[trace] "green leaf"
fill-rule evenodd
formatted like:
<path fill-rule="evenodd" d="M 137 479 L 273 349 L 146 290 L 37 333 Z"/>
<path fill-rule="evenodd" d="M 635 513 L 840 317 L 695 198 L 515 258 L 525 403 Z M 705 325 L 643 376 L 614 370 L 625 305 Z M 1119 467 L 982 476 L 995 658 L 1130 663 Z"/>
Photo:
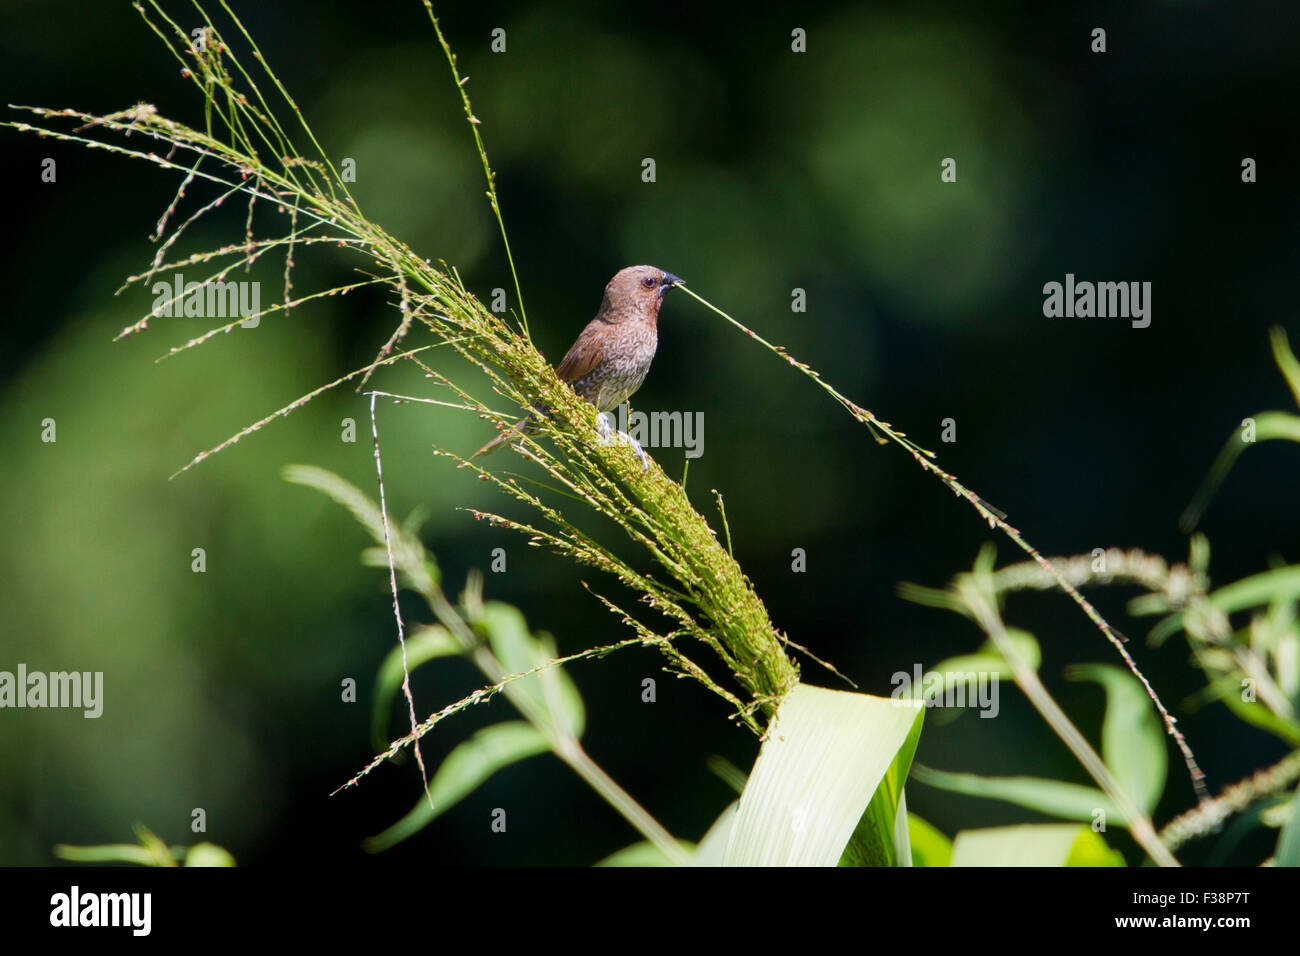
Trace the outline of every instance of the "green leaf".
<path fill-rule="evenodd" d="M 206 842 L 202 842 L 191 847 L 185 855 L 184 866 L 189 867 L 234 867 L 236 862 L 233 856 L 222 847 Z"/>
<path fill-rule="evenodd" d="M 400 645 L 391 650 L 379 668 L 376 678 L 372 716 L 372 746 L 376 753 L 386 750 L 389 744 L 388 726 L 392 701 L 400 690 L 404 680 L 403 653 Z M 407 670 L 413 673 L 420 665 L 434 659 L 461 653 L 461 645 L 447 630 L 439 625 L 421 627 L 406 639 L 406 654 Z"/>
<path fill-rule="evenodd" d="M 363 848 L 368 852 L 380 852 L 406 839 L 423 828 L 474 790 L 498 770 L 525 758 L 548 751 L 550 745 L 540 732 L 530 724 L 522 721 L 508 721 L 482 729 L 452 750 L 435 773 L 430 785 L 433 807 L 423 793 L 413 809 L 400 820 L 382 832 L 363 841 Z"/>
<path fill-rule="evenodd" d="M 1100 834 L 1088 828 L 1084 828 L 1073 845 L 1065 863 L 1066 867 L 1122 867 L 1126 866 L 1122 853 L 1111 848 Z"/>
<path fill-rule="evenodd" d="M 486 632 L 493 654 L 508 674 L 524 673 L 547 664 L 556 658 L 555 650 L 550 641 L 533 636 L 529 631 L 523 614 L 515 607 L 499 602 L 487 602 L 476 621 Z M 526 697 L 536 712 L 549 717 L 555 732 L 563 737 L 580 738 L 585 726 L 585 708 L 576 686 L 561 667 L 550 666 L 506 685 L 504 692 L 513 700 L 517 696 Z"/>
<path fill-rule="evenodd" d="M 53 849 L 55 857 L 75 862 L 98 863 L 126 863 L 159 867 L 175 866 L 178 861 L 184 861 L 184 866 L 231 867 L 236 865 L 233 856 L 222 847 L 204 841 L 191 847 L 170 846 L 141 823 L 137 823 L 133 827 L 140 844 L 113 844 L 93 846 L 56 845 Z"/>
<path fill-rule="evenodd" d="M 928 670 L 946 675 L 987 674 L 997 673 L 1000 678 L 1013 679 L 1014 674 L 1010 666 L 991 640 L 986 640 L 974 654 L 960 655 L 941 661 Z M 1037 670 L 1041 663 L 1041 648 L 1033 634 L 1014 628 L 1007 628 L 1007 636 L 1020 655 L 1033 670 Z"/>
<path fill-rule="evenodd" d="M 1290 817 L 1282 829 L 1274 856 L 1274 861 L 1276 866 L 1295 867 L 1300 866 L 1300 787 L 1297 787 L 1295 797 L 1291 800 L 1290 811 Z"/>
<path fill-rule="evenodd" d="M 1085 866 L 1124 866 L 1123 856 L 1108 847 L 1100 836 L 1087 827 L 1076 824 L 1030 824 L 963 831 L 957 834 L 953 847 L 952 866 L 975 867 L 1015 866 L 1036 867 Z"/>
<path fill-rule="evenodd" d="M 1179 611 L 1162 619 L 1154 625 L 1148 635 L 1148 644 L 1153 647 L 1160 647 L 1169 638 L 1182 629 L 1183 625 L 1183 612 Z M 1129 602 L 1127 610 L 1130 615 L 1136 617 L 1151 613 L 1157 613 L 1167 609 L 1167 605 L 1162 601 L 1158 602 L 1146 602 L 1145 597 L 1136 598 Z"/>
<path fill-rule="evenodd" d="M 975 774 L 946 772 L 917 766 L 911 774 L 916 781 L 948 791 L 974 796 L 1000 800 L 1063 819 L 1092 822 L 1100 809 L 1108 820 L 1123 826 L 1125 821 L 1105 794 L 1099 789 L 1057 780 L 1025 776 L 1003 777 L 987 777 Z"/>
<path fill-rule="evenodd" d="M 893 859 L 901 866 L 913 867 L 909 826 L 910 815 L 906 802 L 906 794 L 903 788 L 907 774 L 907 768 L 902 768 L 903 777 L 900 781 L 893 777 L 897 768 L 901 767 L 901 762 L 896 759 L 885 779 L 893 786 L 897 785 L 897 796 L 892 851 Z M 872 800 L 873 805 L 879 800 L 882 787 L 878 789 Z M 909 761 L 916 751 L 914 741 Z M 845 866 L 845 856 L 841 857 L 840 865 Z M 873 808 L 870 804 L 867 811 L 869 816 Z M 850 840 L 850 848 L 854 848 L 854 841 Z"/>
<path fill-rule="evenodd" d="M 1300 363 L 1290 348 L 1285 330 L 1281 327 L 1274 327 L 1270 332 L 1271 344 L 1275 360 L 1286 379 L 1296 401 L 1300 406 Z"/>
<path fill-rule="evenodd" d="M 90 846 L 78 846 L 59 844 L 53 848 L 54 855 L 58 858 L 75 862 L 98 863 L 129 863 L 147 866 L 167 865 L 159 862 L 154 853 L 149 848 L 135 844 L 114 844 Z"/>
<path fill-rule="evenodd" d="M 874 793 L 839 861 L 839 866 L 912 865 L 910 838 L 907 826 L 908 816 L 903 788 L 919 736 L 920 726 L 918 722 L 886 773 L 885 777 Z"/>
<path fill-rule="evenodd" d="M 695 862 L 697 866 L 722 866 L 727 846 L 739 807 L 739 800 L 728 805 L 700 841 L 695 854 Z"/>
<path fill-rule="evenodd" d="M 289 465 L 283 471 L 284 480 L 318 490 L 349 510 L 379 546 L 380 558 L 371 551 L 363 552 L 363 561 L 371 561 L 378 566 L 388 567 L 383 515 L 376 503 L 362 491 L 333 472 L 313 466 Z M 404 526 L 396 523 L 391 516 L 388 525 L 388 538 L 391 543 L 394 565 L 403 576 L 418 588 L 435 584 L 439 579 L 439 572 L 435 561 L 424 549 L 416 535 L 406 533 Z"/>
<path fill-rule="evenodd" d="M 1245 441 L 1240 426 L 1227 441 L 1212 465 L 1207 477 L 1180 519 L 1180 525 L 1185 532 L 1193 530 L 1215 492 L 1233 466 L 1237 458 L 1246 448 L 1261 441 L 1280 439 L 1300 442 L 1300 417 L 1279 411 L 1264 411 L 1253 416 L 1255 433 L 1253 442 Z"/>
<path fill-rule="evenodd" d="M 742 793 L 746 782 L 746 774 L 725 758 L 718 755 L 714 755 L 707 758 L 706 763 L 709 769 L 725 784 L 737 794 Z"/>
<path fill-rule="evenodd" d="M 380 510 L 371 498 L 355 486 L 331 471 L 314 466 L 304 465 L 289 465 L 283 471 L 283 477 L 289 482 L 316 489 L 349 510 L 376 541 L 384 541 L 382 518 Z"/>
<path fill-rule="evenodd" d="M 1249 608 L 1267 605 L 1279 600 L 1293 601 L 1300 597 L 1300 565 L 1291 565 L 1252 575 L 1234 582 L 1210 593 L 1207 598 L 1216 608 L 1228 614 Z"/>
<path fill-rule="evenodd" d="M 648 841 L 642 841 L 619 850 L 597 863 L 596 866 L 607 867 L 668 867 L 676 865 L 656 845 Z M 695 845 L 687 841 L 679 841 L 684 850 L 691 854 L 696 850 Z"/>
<path fill-rule="evenodd" d="M 1300 565 L 1290 565 L 1242 578 L 1209 594 L 1207 598 L 1214 607 L 1226 615 L 1251 608 L 1270 605 L 1278 601 L 1293 602 L 1300 599 Z M 1182 628 L 1185 612 L 1179 611 L 1164 618 L 1153 627 L 1150 636 L 1151 644 L 1157 645 Z"/>
<path fill-rule="evenodd" d="M 1102 731 L 1102 755 L 1104 762 L 1141 810 L 1149 815 L 1158 802 L 1165 785 L 1168 767 L 1168 757 L 1163 726 L 1150 699 L 1141 685 L 1129 672 L 1109 664 L 1074 665 L 1066 670 L 1066 678 L 1092 681 L 1101 685 L 1108 696 Z"/>
<path fill-rule="evenodd" d="M 942 832 L 926 821 L 914 814 L 908 815 L 913 865 L 923 867 L 947 867 L 952 865 L 953 843 Z"/>
<path fill-rule="evenodd" d="M 1223 703 L 1239 718 L 1277 736 L 1294 747 L 1300 747 L 1300 725 L 1286 721 L 1274 714 L 1262 702 L 1242 700 L 1241 672 L 1237 671 L 1217 679 L 1208 688 L 1209 695 Z"/>
<path fill-rule="evenodd" d="M 925 707 L 920 702 L 888 699 L 798 684 L 782 701 L 741 797 L 724 856 L 726 865 L 837 865 L 853 837 L 855 853 L 873 854 L 871 862 L 894 863 L 898 858 L 895 848 L 901 791 L 920 732 Z M 881 784 L 886 792 L 869 816 L 866 832 L 856 832 Z"/>
<path fill-rule="evenodd" d="M 970 617 L 969 608 L 949 589 L 945 588 L 941 589 L 924 586 L 909 582 L 900 582 L 897 588 L 897 593 L 902 599 L 926 606 L 952 611 Z"/>
<path fill-rule="evenodd" d="M 991 542 L 986 542 L 981 547 L 971 570 L 978 576 L 991 575 L 995 569 L 997 549 Z"/>
<path fill-rule="evenodd" d="M 975 652 L 944 659 L 926 670 L 917 681 L 916 674 L 899 673 L 893 676 L 894 683 L 905 681 L 895 692 L 900 695 L 935 703 L 936 709 L 928 718 L 942 724 L 957 719 L 969 709 L 979 709 L 982 716 L 997 716 L 997 690 L 992 679 L 1014 681 L 1014 672 L 993 642 L 987 639 Z M 1022 630 L 1008 628 L 1007 635 L 1028 665 L 1036 671 L 1041 664 L 1041 651 L 1035 636 Z M 991 688 L 992 695 L 981 702 L 981 690 L 988 694 Z"/>
<path fill-rule="evenodd" d="M 174 866 L 177 859 L 172 850 L 163 840 L 141 823 L 134 823 L 133 829 L 142 846 L 149 850 L 154 859 L 153 865 L 160 866 Z"/>

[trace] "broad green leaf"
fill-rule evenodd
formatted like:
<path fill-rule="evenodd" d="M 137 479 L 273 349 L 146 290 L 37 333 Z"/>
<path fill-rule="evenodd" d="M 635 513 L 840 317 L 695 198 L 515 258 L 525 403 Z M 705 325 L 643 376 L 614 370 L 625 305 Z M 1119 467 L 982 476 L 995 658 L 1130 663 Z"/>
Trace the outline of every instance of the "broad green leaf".
<path fill-rule="evenodd" d="M 1060 818 L 1092 823 L 1100 810 L 1107 820 L 1124 826 L 1125 821 L 1105 794 L 1100 789 L 1056 780 L 1026 776 L 990 777 L 967 773 L 956 773 L 918 767 L 912 771 L 914 780 L 948 791 L 1000 800 Z"/>
<path fill-rule="evenodd" d="M 1122 855 L 1108 847 L 1100 836 L 1087 827 L 1076 824 L 1029 824 L 1013 826 L 962 831 L 958 833 L 953 845 L 952 865 L 966 867 L 997 867 L 1124 866 Z"/>
<path fill-rule="evenodd" d="M 666 867 L 675 865 L 656 845 L 648 841 L 642 841 L 619 850 L 594 865 L 602 867 Z M 679 841 L 683 849 L 688 853 L 695 853 L 696 847 L 687 841 Z"/>
<path fill-rule="evenodd" d="M 839 866 L 912 865 L 910 841 L 907 826 L 908 815 L 906 805 L 904 787 L 921 730 L 921 722 L 917 721 L 886 772 L 885 777 L 872 796 L 839 860 Z"/>
<path fill-rule="evenodd" d="M 386 750 L 391 739 L 388 734 L 389 719 L 392 702 L 401 688 L 404 677 L 402 646 L 398 645 L 390 651 L 378 670 L 374 693 L 375 699 L 372 711 L 372 746 L 377 753 Z M 443 627 L 436 625 L 419 628 L 407 638 L 405 656 L 408 670 L 413 673 L 421 664 L 440 657 L 453 656 L 461 652 L 461 644 Z"/>
<path fill-rule="evenodd" d="M 1122 853 L 1111 848 L 1100 834 L 1088 828 L 1084 828 L 1073 845 L 1065 863 L 1066 867 L 1126 867 Z"/>
<path fill-rule="evenodd" d="M 1274 856 L 1275 866 L 1300 867 L 1300 787 L 1297 787 L 1295 796 L 1290 802 L 1290 817 L 1282 829 Z"/>
<path fill-rule="evenodd" d="M 1166 781 L 1168 760 L 1163 727 L 1151 701 L 1139 682 L 1128 672 L 1112 665 L 1074 665 L 1066 670 L 1067 678 L 1093 681 L 1101 685 L 1108 697 L 1102 729 L 1102 755 L 1104 762 L 1138 807 L 1149 815 L 1158 802 Z"/>
<path fill-rule="evenodd" d="M 739 804 L 738 800 L 728 805 L 700 841 L 695 856 L 696 866 L 723 866 L 724 856 L 733 826 L 737 815 Z"/>
<path fill-rule="evenodd" d="M 921 867 L 947 867 L 952 865 L 953 843 L 942 832 L 915 814 L 908 815 L 913 865 Z"/>
<path fill-rule="evenodd" d="M 498 770 L 520 760 L 549 750 L 549 743 L 535 727 L 523 721 L 508 721 L 482 729 L 452 750 L 435 773 L 429 784 L 433 807 L 423 792 L 416 805 L 400 820 L 382 832 L 362 842 L 367 852 L 380 852 L 406 839 L 427 825 L 474 790 Z"/>
<path fill-rule="evenodd" d="M 782 700 L 742 795 L 724 856 L 726 865 L 837 865 L 879 786 L 889 778 L 900 791 L 886 794 L 876 811 L 883 816 L 891 805 L 897 808 L 925 709 L 919 701 L 893 700 L 799 684 Z M 885 857 L 874 862 L 893 862 L 896 820 L 891 817 L 870 832 L 870 848 Z"/>
<path fill-rule="evenodd" d="M 549 716 L 557 733 L 575 739 L 581 736 L 585 725 L 585 709 L 576 686 L 560 666 L 544 666 L 555 658 L 555 651 L 549 641 L 533 636 L 529 631 L 523 614 L 515 607 L 499 602 L 487 602 L 477 622 L 486 632 L 493 654 L 508 674 L 520 674 L 542 667 L 538 672 L 515 680 L 506 685 L 504 693 L 513 700 L 516 695 L 526 696 L 539 712 Z"/>

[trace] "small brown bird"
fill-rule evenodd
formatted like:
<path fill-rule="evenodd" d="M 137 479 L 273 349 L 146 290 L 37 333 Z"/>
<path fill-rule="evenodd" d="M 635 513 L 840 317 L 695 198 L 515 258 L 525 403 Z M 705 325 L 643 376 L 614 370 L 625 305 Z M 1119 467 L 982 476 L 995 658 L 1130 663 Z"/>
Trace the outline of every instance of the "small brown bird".
<path fill-rule="evenodd" d="M 610 427 L 607 413 L 625 401 L 639 388 L 647 374 L 657 348 L 657 321 L 664 294 L 672 286 L 684 284 L 680 278 L 655 267 L 640 265 L 622 269 L 608 283 L 598 312 L 579 335 L 556 370 L 558 377 L 572 386 L 577 394 L 593 404 L 601 414 L 601 433 L 607 437 Z M 527 418 L 484 445 L 471 457 L 478 457 L 531 432 Z M 627 438 L 647 468 L 644 452 L 634 440 Z"/>

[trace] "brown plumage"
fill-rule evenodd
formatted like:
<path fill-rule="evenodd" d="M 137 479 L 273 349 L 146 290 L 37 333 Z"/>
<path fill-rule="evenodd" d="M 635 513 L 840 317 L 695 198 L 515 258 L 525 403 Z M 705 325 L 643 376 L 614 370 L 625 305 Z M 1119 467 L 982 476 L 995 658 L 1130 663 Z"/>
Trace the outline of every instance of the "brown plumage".
<path fill-rule="evenodd" d="M 658 268 L 642 265 L 622 269 L 608 283 L 598 312 L 583 330 L 556 369 L 557 377 L 572 386 L 578 395 L 595 405 L 598 412 L 607 412 L 616 408 L 638 389 L 646 376 L 657 348 L 657 321 L 664 294 L 672 286 L 682 284 L 681 279 Z M 525 419 L 484 445 L 472 457 L 481 456 L 532 431 L 529 419 Z"/>

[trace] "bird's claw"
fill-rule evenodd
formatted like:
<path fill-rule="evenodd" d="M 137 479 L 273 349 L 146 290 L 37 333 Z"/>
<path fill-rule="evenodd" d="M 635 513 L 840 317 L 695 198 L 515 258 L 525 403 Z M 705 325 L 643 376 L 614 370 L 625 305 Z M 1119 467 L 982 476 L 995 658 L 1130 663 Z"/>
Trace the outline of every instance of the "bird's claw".
<path fill-rule="evenodd" d="M 610 444 L 616 434 L 620 442 L 629 444 L 641 462 L 643 474 L 649 471 L 649 459 L 640 443 L 628 434 L 620 430 L 615 430 L 612 418 L 608 413 L 602 412 L 597 415 L 597 430 L 603 444 Z"/>
<path fill-rule="evenodd" d="M 649 471 L 649 462 L 648 457 L 641 445 L 637 440 L 621 432 L 619 434 L 629 442 L 641 462 L 643 474 Z"/>

